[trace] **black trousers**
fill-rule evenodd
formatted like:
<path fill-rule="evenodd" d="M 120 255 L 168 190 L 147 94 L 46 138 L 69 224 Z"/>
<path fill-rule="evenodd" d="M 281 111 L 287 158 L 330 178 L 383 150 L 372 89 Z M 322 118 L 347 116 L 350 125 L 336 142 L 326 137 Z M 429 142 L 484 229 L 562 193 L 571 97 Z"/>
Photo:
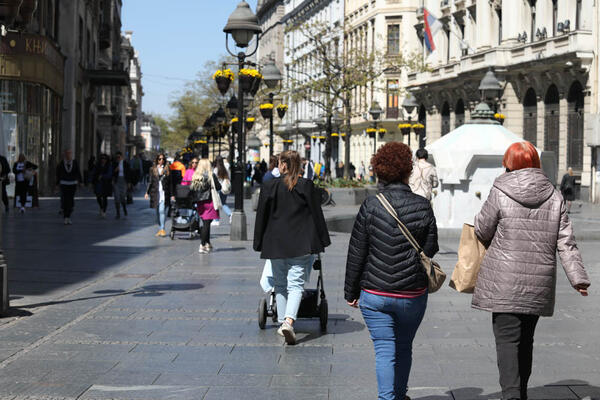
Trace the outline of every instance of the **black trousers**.
<path fill-rule="evenodd" d="M 77 185 L 60 185 L 61 189 L 62 199 L 63 210 L 64 218 L 70 218 L 74 205 L 74 199 Z"/>
<path fill-rule="evenodd" d="M 15 189 L 15 206 L 17 201 L 18 196 L 19 200 L 21 207 L 25 207 L 27 199 L 27 193 L 29 182 L 27 181 L 23 181 L 19 182 L 16 182 Z"/>
<path fill-rule="evenodd" d="M 203 245 L 210 244 L 210 231 L 212 220 L 202 220 L 202 224 L 200 228 L 200 234 L 201 244 Z"/>
<path fill-rule="evenodd" d="M 532 369 L 534 333 L 539 316 L 533 315 L 506 313 L 493 313 L 492 318 L 497 354 L 497 361 L 499 372 L 499 381 L 502 391 L 502 399 L 527 399 L 527 387 Z"/>
<path fill-rule="evenodd" d="M 2 182 L 2 201 L 4 204 L 6 212 L 7 211 L 9 210 L 9 201 L 6 188 L 7 184 L 4 182 Z"/>
<path fill-rule="evenodd" d="M 97 201 L 101 210 L 101 211 L 106 212 L 108 203 L 108 199 L 107 196 L 103 195 L 96 195 Z"/>

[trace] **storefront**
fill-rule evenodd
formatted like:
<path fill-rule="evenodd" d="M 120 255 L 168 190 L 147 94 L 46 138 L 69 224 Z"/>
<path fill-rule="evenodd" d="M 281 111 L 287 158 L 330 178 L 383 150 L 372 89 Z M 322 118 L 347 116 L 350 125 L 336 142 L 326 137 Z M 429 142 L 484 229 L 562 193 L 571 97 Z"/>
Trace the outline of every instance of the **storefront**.
<path fill-rule="evenodd" d="M 21 153 L 30 161 L 38 166 L 38 186 L 40 193 L 48 194 L 54 186 L 55 167 L 60 159 L 60 139 L 63 84 L 64 58 L 50 40 L 38 35 L 10 33 L 0 41 L 0 153 L 7 158 L 11 167 Z"/>

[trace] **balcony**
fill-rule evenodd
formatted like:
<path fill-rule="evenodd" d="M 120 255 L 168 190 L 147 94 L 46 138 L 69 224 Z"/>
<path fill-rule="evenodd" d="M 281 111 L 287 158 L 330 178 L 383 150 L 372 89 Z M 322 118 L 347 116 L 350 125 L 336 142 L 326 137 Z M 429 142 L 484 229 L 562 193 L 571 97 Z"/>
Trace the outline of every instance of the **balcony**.
<path fill-rule="evenodd" d="M 127 71 L 117 70 L 107 70 L 89 69 L 85 71 L 85 76 L 89 81 L 92 85 L 99 86 L 129 86 L 130 84 L 129 74 Z"/>
<path fill-rule="evenodd" d="M 99 36 L 99 47 L 102 51 L 103 50 L 107 48 L 110 47 L 111 43 L 111 28 L 109 24 L 105 23 L 104 23 L 100 25 Z"/>

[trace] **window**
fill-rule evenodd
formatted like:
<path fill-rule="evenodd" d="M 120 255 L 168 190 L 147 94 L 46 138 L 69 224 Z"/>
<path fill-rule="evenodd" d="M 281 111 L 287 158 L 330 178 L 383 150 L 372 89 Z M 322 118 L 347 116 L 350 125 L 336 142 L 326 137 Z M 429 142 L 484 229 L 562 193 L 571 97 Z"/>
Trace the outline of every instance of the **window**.
<path fill-rule="evenodd" d="M 582 0 L 577 0 L 576 5 L 576 24 L 575 29 L 577 30 L 581 29 L 581 22 L 582 4 Z"/>
<path fill-rule="evenodd" d="M 80 60 L 80 62 L 83 57 L 83 51 L 84 35 L 83 33 L 84 29 L 83 24 L 83 20 L 80 16 L 79 21 L 79 26 L 78 37 L 79 43 L 78 41 L 79 46 Z"/>
<path fill-rule="evenodd" d="M 400 24 L 391 24 L 386 28 L 388 28 L 387 39 L 387 53 L 391 55 L 396 55 L 400 53 Z"/>
<path fill-rule="evenodd" d="M 500 9 L 496 9 L 497 18 L 498 26 L 498 45 L 500 45 L 502 41 L 502 10 Z"/>
<path fill-rule="evenodd" d="M 399 101 L 398 97 L 399 85 L 399 80 L 387 80 L 387 91 L 386 114 L 386 119 L 397 119 L 399 116 Z"/>
<path fill-rule="evenodd" d="M 533 42 L 535 37 L 536 31 L 536 0 L 531 0 L 529 1 L 530 7 L 531 18 L 530 37 L 530 41 Z"/>
<path fill-rule="evenodd" d="M 553 36 L 556 36 L 557 32 L 558 14 L 558 0 L 552 0 L 552 28 Z"/>
<path fill-rule="evenodd" d="M 444 29 L 444 30 L 446 37 L 446 62 L 448 63 L 450 59 L 451 48 L 450 43 L 450 30 L 448 29 Z"/>

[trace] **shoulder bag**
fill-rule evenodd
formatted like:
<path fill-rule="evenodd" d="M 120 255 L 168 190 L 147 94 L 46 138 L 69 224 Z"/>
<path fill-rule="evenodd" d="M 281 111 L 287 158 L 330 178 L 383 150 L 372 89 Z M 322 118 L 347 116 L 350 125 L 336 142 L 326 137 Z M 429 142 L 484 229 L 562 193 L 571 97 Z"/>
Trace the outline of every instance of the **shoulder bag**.
<path fill-rule="evenodd" d="M 400 220 L 395 210 L 382 193 L 380 193 L 376 196 L 386 210 L 396 221 L 400 230 L 412 246 L 417 252 L 420 257 L 422 264 L 428 279 L 428 289 L 429 293 L 433 293 L 440 289 L 446 279 L 446 275 L 438 264 L 426 255 L 421 247 L 405 225 Z"/>
<path fill-rule="evenodd" d="M 219 210 L 222 206 L 220 196 L 217 190 L 216 191 L 216 186 L 214 181 L 213 174 L 209 174 L 210 184 L 210 191 L 212 199 L 213 206 L 215 210 Z"/>

